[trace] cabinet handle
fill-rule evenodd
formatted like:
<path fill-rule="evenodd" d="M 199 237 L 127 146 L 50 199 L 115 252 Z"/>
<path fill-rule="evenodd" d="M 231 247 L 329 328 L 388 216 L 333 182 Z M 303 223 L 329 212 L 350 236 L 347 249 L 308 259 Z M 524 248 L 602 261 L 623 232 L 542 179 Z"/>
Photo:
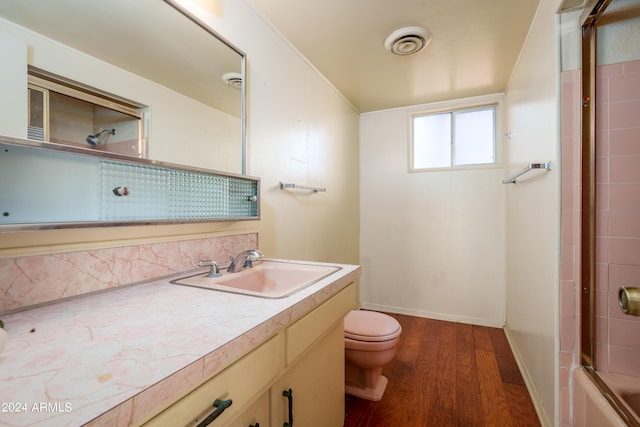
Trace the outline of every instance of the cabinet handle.
<path fill-rule="evenodd" d="M 248 427 L 260 427 L 260 424 L 258 423 L 257 422 L 254 426 L 253 424 Z"/>
<path fill-rule="evenodd" d="M 293 404 L 292 389 L 290 388 L 287 390 L 283 391 L 282 395 L 288 399 L 288 416 L 289 422 L 285 422 L 282 427 L 293 427 Z"/>
<path fill-rule="evenodd" d="M 232 399 L 224 400 L 216 399 L 213 403 L 213 407 L 216 408 L 210 415 L 205 418 L 202 422 L 197 425 L 197 427 L 203 427 L 208 426 L 212 422 L 228 408 L 232 403 Z"/>

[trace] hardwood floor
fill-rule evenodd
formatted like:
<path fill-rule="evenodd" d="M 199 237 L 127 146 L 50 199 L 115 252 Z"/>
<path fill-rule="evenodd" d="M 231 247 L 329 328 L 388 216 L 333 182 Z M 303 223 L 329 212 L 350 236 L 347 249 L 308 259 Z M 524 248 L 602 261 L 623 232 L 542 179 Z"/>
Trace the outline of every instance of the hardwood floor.
<path fill-rule="evenodd" d="M 492 426 L 500 427 L 515 426 L 519 427 L 540 426 L 535 410 L 504 333 L 501 329 L 441 321 L 403 315 L 389 314 L 399 321 L 403 329 L 399 350 L 393 363 L 383 369 L 383 373 L 390 381 L 382 401 L 373 402 L 346 395 L 345 427 L 438 427 L 455 426 L 459 427 Z"/>

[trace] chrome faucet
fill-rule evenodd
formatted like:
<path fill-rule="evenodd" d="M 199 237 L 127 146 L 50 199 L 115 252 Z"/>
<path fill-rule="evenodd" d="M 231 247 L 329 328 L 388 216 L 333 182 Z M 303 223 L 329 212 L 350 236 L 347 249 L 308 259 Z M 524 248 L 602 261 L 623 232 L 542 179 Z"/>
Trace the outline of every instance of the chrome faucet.
<path fill-rule="evenodd" d="M 255 249 L 250 250 L 246 250 L 235 256 L 230 257 L 231 261 L 227 269 L 228 272 L 232 273 L 239 272 L 246 268 L 253 268 L 253 261 L 263 257 L 263 253 Z"/>
<path fill-rule="evenodd" d="M 215 277 L 220 277 L 221 275 L 218 264 L 213 260 L 207 260 L 205 261 L 199 261 L 198 266 L 201 267 L 210 266 L 210 270 L 207 276 L 212 278 Z"/>

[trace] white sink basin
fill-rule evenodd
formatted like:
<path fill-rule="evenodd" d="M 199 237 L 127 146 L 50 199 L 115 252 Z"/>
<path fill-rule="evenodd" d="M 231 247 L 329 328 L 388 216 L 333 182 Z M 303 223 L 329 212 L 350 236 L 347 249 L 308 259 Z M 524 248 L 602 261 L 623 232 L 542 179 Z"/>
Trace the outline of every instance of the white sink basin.
<path fill-rule="evenodd" d="M 264 260 L 253 267 L 236 273 L 225 272 L 219 277 L 209 278 L 205 272 L 173 280 L 171 283 L 175 284 L 243 294 L 267 298 L 283 298 L 303 289 L 341 269 L 341 267 L 298 263 L 281 261 Z"/>

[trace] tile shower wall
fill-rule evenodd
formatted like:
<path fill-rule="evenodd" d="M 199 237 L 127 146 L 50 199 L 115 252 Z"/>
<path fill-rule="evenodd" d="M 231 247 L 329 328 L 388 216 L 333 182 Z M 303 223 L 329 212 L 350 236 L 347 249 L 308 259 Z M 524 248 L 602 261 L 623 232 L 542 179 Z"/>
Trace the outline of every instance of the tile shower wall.
<path fill-rule="evenodd" d="M 231 256 L 245 250 L 257 247 L 257 234 L 249 233 L 229 236 L 103 249 L 27 257 L 0 259 L 0 313 L 29 306 L 146 280 L 196 268 L 199 261 L 213 259 L 223 263 Z"/>
<path fill-rule="evenodd" d="M 598 370 L 640 377 L 640 317 L 624 315 L 618 307 L 618 290 L 621 285 L 640 288 L 640 60 L 598 67 L 596 74 L 598 90 L 596 100 L 596 302 L 596 328 L 595 365 Z"/>
<path fill-rule="evenodd" d="M 640 319 L 622 315 L 617 304 L 617 288 L 622 284 L 629 286 L 640 286 L 640 210 L 640 143 L 640 60 L 598 67 L 597 74 L 599 89 L 597 101 L 597 198 L 597 233 L 596 299 L 601 302 L 596 306 L 596 361 L 598 369 L 640 377 Z M 580 159 L 581 93 L 580 70 L 562 72 L 562 221 L 560 350 L 561 426 L 571 426 L 570 369 L 580 365 L 580 285 L 579 281 L 580 227 Z"/>

